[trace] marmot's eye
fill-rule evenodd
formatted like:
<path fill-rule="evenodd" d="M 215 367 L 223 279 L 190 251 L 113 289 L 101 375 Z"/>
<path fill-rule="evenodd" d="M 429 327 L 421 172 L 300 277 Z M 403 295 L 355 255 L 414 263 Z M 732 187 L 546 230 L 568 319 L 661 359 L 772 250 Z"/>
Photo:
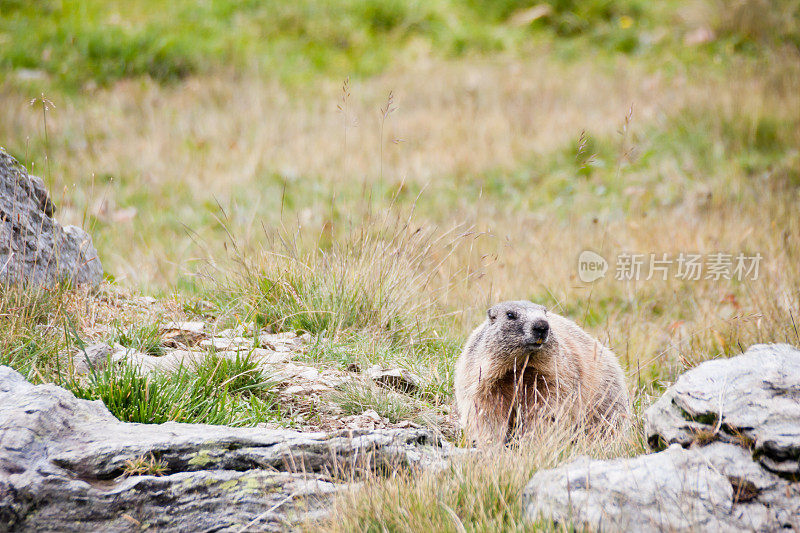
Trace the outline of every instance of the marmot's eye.
<path fill-rule="evenodd" d="M 515 320 L 517 317 L 516 313 L 512 311 L 508 311 L 506 314 L 507 318 L 510 320 Z"/>

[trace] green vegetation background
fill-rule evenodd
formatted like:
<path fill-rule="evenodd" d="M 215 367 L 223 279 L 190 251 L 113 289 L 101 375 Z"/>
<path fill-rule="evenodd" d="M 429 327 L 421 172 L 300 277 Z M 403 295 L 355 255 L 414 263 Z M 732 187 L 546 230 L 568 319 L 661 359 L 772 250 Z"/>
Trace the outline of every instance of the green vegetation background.
<path fill-rule="evenodd" d="M 410 52 L 415 42 L 445 56 L 524 50 L 541 41 L 554 39 L 563 45 L 558 52 L 568 55 L 586 51 L 585 43 L 595 52 L 638 54 L 675 49 L 676 35 L 660 35 L 657 28 L 676 23 L 675 7 L 681 2 L 649 2 L 642 0 L 557 0 L 548 3 L 543 15 L 527 24 L 523 12 L 537 3 L 523 0 L 415 0 L 301 0 L 295 1 L 219 0 L 162 2 L 158 0 L 1 0 L 0 5 L 0 77 L 16 69 L 41 70 L 54 77 L 62 88 L 79 88 L 87 83 L 106 84 L 122 78 L 145 75 L 165 82 L 226 66 L 261 70 L 298 82 L 322 73 L 339 75 L 370 75 L 381 71 L 396 57 Z M 760 44 L 787 42 L 800 46 L 797 2 L 780 1 L 783 24 L 767 20 L 740 25 L 720 18 L 711 51 L 742 51 L 758 53 Z M 718 8 L 725 11 L 728 2 L 718 2 Z"/>

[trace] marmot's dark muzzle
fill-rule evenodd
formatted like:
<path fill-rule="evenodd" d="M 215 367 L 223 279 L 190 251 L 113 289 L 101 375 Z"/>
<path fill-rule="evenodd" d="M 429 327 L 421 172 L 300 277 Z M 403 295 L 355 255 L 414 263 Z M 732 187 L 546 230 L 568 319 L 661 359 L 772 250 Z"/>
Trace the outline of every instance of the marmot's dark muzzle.
<path fill-rule="evenodd" d="M 543 319 L 540 319 L 532 322 L 528 338 L 529 340 L 529 344 L 538 345 L 544 344 L 548 339 L 550 327 L 547 321 Z"/>

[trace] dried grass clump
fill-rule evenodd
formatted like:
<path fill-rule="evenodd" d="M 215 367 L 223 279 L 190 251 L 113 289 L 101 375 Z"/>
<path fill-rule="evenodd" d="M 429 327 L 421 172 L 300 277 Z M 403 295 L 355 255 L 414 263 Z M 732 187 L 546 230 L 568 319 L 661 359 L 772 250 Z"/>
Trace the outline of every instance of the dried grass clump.
<path fill-rule="evenodd" d="M 518 496 L 535 472 L 540 469 L 551 468 L 582 455 L 598 458 L 608 458 L 633 455 L 642 451 L 643 445 L 637 433 L 633 431 L 610 439 L 596 439 L 583 429 L 557 421 L 551 424 L 543 424 L 523 440 L 511 446 L 498 446 L 466 453 L 462 457 L 453 459 L 444 470 L 400 475 L 388 480 L 377 476 L 367 480 L 361 490 L 344 493 L 338 500 L 332 517 L 323 523 L 306 524 L 306 529 L 331 532 L 352 531 L 528 531 L 533 525 L 524 522 Z M 543 530 L 558 530 L 553 524 L 536 524 Z"/>
<path fill-rule="evenodd" d="M 335 339 L 344 332 L 367 332 L 400 344 L 419 342 L 432 334 L 436 319 L 442 315 L 442 303 L 451 289 L 464 280 L 458 275 L 464 270 L 453 263 L 454 252 L 473 235 L 461 226 L 442 233 L 435 226 L 416 224 L 412 213 L 405 215 L 389 208 L 382 216 L 367 214 L 362 222 L 325 247 L 318 242 L 308 246 L 299 232 L 290 238 L 284 234 L 269 240 L 272 244 L 249 254 L 237 254 L 237 272 L 228 278 L 227 290 L 241 310 L 253 313 L 258 321 L 279 330 L 301 330 Z"/>

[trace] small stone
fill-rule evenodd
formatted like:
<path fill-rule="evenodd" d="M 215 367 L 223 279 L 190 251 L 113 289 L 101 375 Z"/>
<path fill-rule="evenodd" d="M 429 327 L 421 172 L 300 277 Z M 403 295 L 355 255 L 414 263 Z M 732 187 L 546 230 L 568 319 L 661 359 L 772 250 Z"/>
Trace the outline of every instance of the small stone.
<path fill-rule="evenodd" d="M 379 427 L 386 426 L 385 420 L 373 409 L 370 409 L 360 414 L 343 417 L 340 419 L 349 429 L 366 429 L 373 430 Z"/>
<path fill-rule="evenodd" d="M 415 374 L 403 368 L 383 368 L 378 365 L 374 365 L 366 371 L 367 376 L 374 381 L 406 393 L 414 391 L 418 389 L 421 382 L 421 378 Z"/>
<path fill-rule="evenodd" d="M 256 347 L 252 338 L 215 336 L 210 339 L 205 339 L 200 342 L 200 347 L 205 348 L 212 349 L 216 351 L 237 350 Z"/>
<path fill-rule="evenodd" d="M 331 388 L 336 388 L 342 385 L 347 382 L 352 381 L 352 379 L 339 375 L 334 374 L 327 372 L 318 380 Z"/>
<path fill-rule="evenodd" d="M 282 394 L 287 396 L 300 394 L 323 393 L 331 392 L 333 390 L 326 385 L 321 383 L 312 383 L 304 385 L 294 385 L 287 387 L 281 391 Z"/>
<path fill-rule="evenodd" d="M 171 322 L 160 326 L 159 330 L 162 336 L 163 342 L 166 346 L 176 347 L 180 344 L 191 346 L 195 345 L 205 338 L 204 330 L 206 323 L 197 321 L 190 321 L 188 322 Z"/>
<path fill-rule="evenodd" d="M 277 352 L 272 350 L 261 348 L 244 348 L 237 350 L 230 350 L 215 352 L 218 354 L 230 359 L 235 359 L 237 356 L 241 358 L 246 356 L 261 364 L 276 364 L 285 362 L 291 358 L 291 354 L 287 352 Z"/>
<path fill-rule="evenodd" d="M 105 343 L 97 343 L 85 347 L 72 357 L 75 372 L 79 374 L 86 374 L 92 371 L 98 371 L 104 369 L 110 356 L 114 350 L 113 347 Z"/>
<path fill-rule="evenodd" d="M 379 423 L 383 421 L 382 417 L 374 410 L 373 409 L 369 409 L 361 414 L 362 417 L 369 419 L 377 423 Z"/>
<path fill-rule="evenodd" d="M 298 351 L 298 346 L 299 346 L 305 343 L 292 332 L 283 332 L 285 333 L 272 334 L 260 333 L 257 338 L 257 343 L 260 347 L 272 349 L 278 351 Z"/>
<path fill-rule="evenodd" d="M 240 337 L 252 337 L 253 329 L 253 323 L 241 323 L 233 328 L 227 329 L 216 333 L 215 337 L 225 337 L 229 338 Z"/>
<path fill-rule="evenodd" d="M 271 375 L 279 380 L 286 381 L 299 378 L 309 381 L 314 381 L 318 379 L 320 375 L 319 370 L 311 366 L 299 365 L 288 363 L 281 366 Z"/>
<path fill-rule="evenodd" d="M 163 332 L 177 331 L 199 335 L 204 333 L 205 323 L 201 321 L 187 321 L 185 322 L 171 322 L 163 324 L 158 328 Z"/>

